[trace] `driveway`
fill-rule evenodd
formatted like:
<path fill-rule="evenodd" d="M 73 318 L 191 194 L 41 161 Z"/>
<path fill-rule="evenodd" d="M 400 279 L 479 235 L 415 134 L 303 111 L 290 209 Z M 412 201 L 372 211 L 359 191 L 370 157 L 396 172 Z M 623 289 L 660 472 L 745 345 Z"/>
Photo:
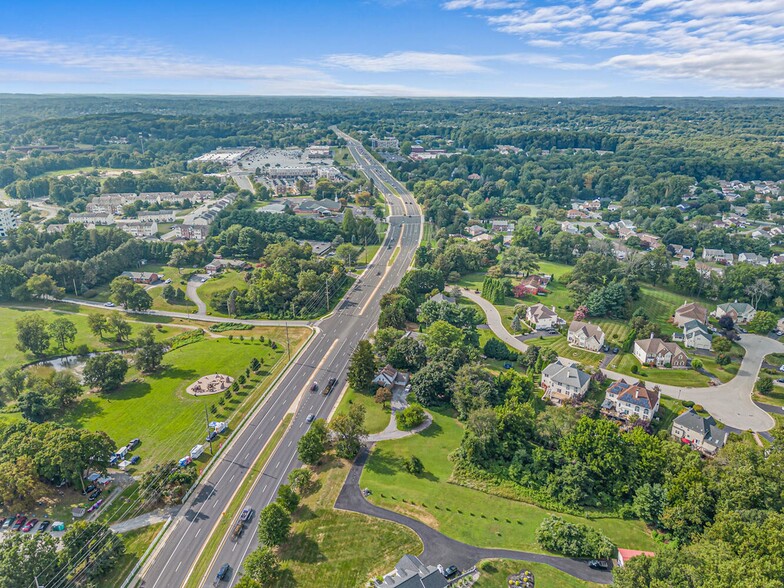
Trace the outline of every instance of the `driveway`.
<path fill-rule="evenodd" d="M 593 570 L 583 561 L 555 556 L 503 549 L 475 547 L 452 539 L 431 528 L 419 521 L 369 503 L 362 495 L 359 486 L 360 475 L 369 455 L 370 448 L 364 446 L 351 468 L 334 506 L 338 509 L 355 512 L 398 523 L 414 531 L 423 542 L 424 550 L 419 557 L 427 565 L 455 565 L 460 569 L 467 569 L 484 559 L 508 559 L 546 564 L 582 580 L 603 584 L 612 584 L 612 573 Z"/>
<path fill-rule="evenodd" d="M 197 288 L 203 284 L 202 280 L 208 276 L 205 274 L 198 274 L 190 277 L 186 286 L 186 295 L 197 307 L 197 315 L 206 315 L 206 304 L 198 297 Z"/>
<path fill-rule="evenodd" d="M 767 431 L 773 428 L 775 423 L 772 417 L 752 401 L 752 392 L 764 358 L 767 354 L 784 352 L 784 344 L 768 337 L 744 333 L 738 343 L 747 350 L 736 376 L 728 383 L 713 387 L 692 388 L 661 384 L 656 384 L 664 394 L 678 399 L 692 401 L 701 405 L 717 420 L 738 430 Z M 472 291 L 462 288 L 462 295 L 480 306 L 487 316 L 487 323 L 497 337 L 515 349 L 525 351 L 528 346 L 510 333 L 503 324 L 499 312 L 491 303 Z M 608 377 L 616 379 L 622 378 L 633 379 L 632 377 L 604 369 L 603 371 Z M 562 358 L 565 362 L 574 363 L 569 358 Z"/>

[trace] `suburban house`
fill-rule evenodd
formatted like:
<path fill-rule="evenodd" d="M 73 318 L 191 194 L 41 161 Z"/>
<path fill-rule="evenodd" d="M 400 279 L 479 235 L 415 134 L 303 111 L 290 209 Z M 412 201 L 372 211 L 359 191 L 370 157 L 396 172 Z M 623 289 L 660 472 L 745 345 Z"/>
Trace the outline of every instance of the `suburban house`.
<path fill-rule="evenodd" d="M 648 233 L 640 233 L 638 236 L 642 242 L 648 249 L 652 250 L 657 248 L 660 244 L 660 239 L 657 237 Z"/>
<path fill-rule="evenodd" d="M 102 226 L 111 225 L 115 223 L 114 215 L 110 213 L 71 213 L 68 218 L 68 222 L 95 226 Z"/>
<path fill-rule="evenodd" d="M 590 376 L 586 373 L 571 365 L 565 365 L 559 360 L 547 366 L 542 371 L 540 384 L 545 393 L 543 398 L 552 400 L 557 404 L 567 401 L 581 399 L 587 391 L 590 383 Z"/>
<path fill-rule="evenodd" d="M 706 308 L 696 303 L 685 301 L 683 305 L 676 309 L 673 322 L 679 327 L 683 327 L 687 323 L 693 320 L 697 320 L 706 325 L 708 321 L 708 312 Z"/>
<path fill-rule="evenodd" d="M 537 330 L 543 330 L 557 327 L 562 321 L 555 311 L 555 307 L 550 308 L 540 303 L 531 306 L 526 310 L 525 321 L 532 327 Z"/>
<path fill-rule="evenodd" d="M 605 335 L 601 327 L 585 322 L 574 320 L 569 327 L 567 335 L 567 341 L 569 345 L 593 351 L 600 351 L 605 342 Z"/>
<path fill-rule="evenodd" d="M 180 225 L 175 225 L 173 229 L 175 236 L 180 239 L 199 241 L 199 242 L 205 240 L 209 233 L 209 226 L 205 225 L 197 225 L 184 224 Z"/>
<path fill-rule="evenodd" d="M 408 382 L 409 378 L 409 374 L 398 370 L 388 364 L 387 364 L 373 380 L 373 383 L 379 386 L 390 389 L 396 386 L 405 386 Z"/>
<path fill-rule="evenodd" d="M 730 316 L 735 323 L 746 323 L 753 319 L 756 313 L 754 307 L 747 303 L 740 303 L 736 300 L 735 302 L 721 304 L 717 306 L 714 316 L 718 319 L 722 318 L 724 316 Z"/>
<path fill-rule="evenodd" d="M 117 227 L 136 238 L 148 238 L 156 236 L 158 231 L 158 226 L 156 221 L 124 221 L 117 221 Z"/>
<path fill-rule="evenodd" d="M 227 268 L 242 269 L 250 265 L 246 262 L 241 260 L 236 260 L 224 259 L 220 257 L 215 257 L 209 264 L 205 265 L 205 272 L 210 275 L 217 273 Z"/>
<path fill-rule="evenodd" d="M 175 201 L 183 201 L 187 199 L 192 202 L 202 202 L 208 199 L 213 199 L 215 195 L 213 190 L 201 190 L 199 191 L 180 191 Z"/>
<path fill-rule="evenodd" d="M 148 222 L 153 221 L 161 223 L 173 223 L 176 219 L 176 214 L 174 210 L 161 210 L 157 211 L 139 211 L 137 215 L 137 221 L 146 221 Z"/>
<path fill-rule="evenodd" d="M 472 237 L 475 237 L 484 233 L 486 233 L 486 231 L 482 226 L 478 225 L 473 225 L 466 228 L 465 232 Z"/>
<path fill-rule="evenodd" d="M 713 417 L 701 417 L 693 408 L 689 409 L 674 419 L 671 431 L 672 436 L 707 455 L 713 455 L 726 444 L 729 434 L 718 427 Z"/>
<path fill-rule="evenodd" d="M 514 289 L 515 295 L 519 296 L 526 294 L 535 295 L 544 294 L 547 292 L 546 288 L 550 281 L 550 276 L 534 275 L 530 275 L 522 280 Z"/>
<path fill-rule="evenodd" d="M 602 409 L 611 415 L 626 419 L 634 415 L 645 421 L 650 421 L 659 408 L 659 394 L 657 390 L 649 390 L 641 383 L 631 384 L 622 379 L 614 382 L 608 387 Z"/>
<path fill-rule="evenodd" d="M 496 233 L 505 233 L 509 234 L 514 232 L 515 225 L 506 220 L 492 220 L 491 223 L 491 232 Z"/>
<path fill-rule="evenodd" d="M 771 264 L 780 265 L 784 264 L 784 255 L 778 254 L 771 256 L 770 261 Z"/>
<path fill-rule="evenodd" d="M 617 564 L 619 567 L 623 567 L 627 561 L 634 557 L 642 556 L 651 557 L 655 557 L 655 553 L 652 552 L 635 550 L 618 548 L 617 551 L 618 551 Z"/>
<path fill-rule="evenodd" d="M 584 219 L 589 216 L 581 210 L 572 209 L 568 211 L 566 215 L 568 219 Z"/>
<path fill-rule="evenodd" d="M 712 335 L 706 325 L 700 321 L 696 320 L 691 320 L 683 325 L 683 339 L 684 345 L 688 348 L 692 348 L 704 350 L 710 350 L 712 345 Z"/>
<path fill-rule="evenodd" d="M 306 244 L 310 246 L 313 253 L 318 256 L 322 257 L 329 254 L 332 250 L 332 243 L 327 241 L 305 240 L 298 240 L 297 243 L 302 246 Z"/>
<path fill-rule="evenodd" d="M 329 199 L 317 200 L 307 198 L 305 199 L 289 201 L 289 205 L 296 214 L 318 214 L 322 216 L 330 216 L 340 212 L 342 205 L 338 202 Z"/>
<path fill-rule="evenodd" d="M 634 344 L 634 355 L 642 365 L 651 365 L 658 367 L 687 368 L 689 364 L 689 360 L 687 355 L 676 343 L 663 341 L 662 339 L 654 337 L 652 333 L 650 338 L 636 340 Z"/>
<path fill-rule="evenodd" d="M 133 282 L 141 284 L 151 284 L 157 282 L 160 278 L 159 274 L 152 272 L 142 272 L 126 271 L 121 273 L 121 277 L 125 277 L 130 278 Z"/>
<path fill-rule="evenodd" d="M 561 224 L 561 231 L 568 233 L 574 234 L 578 234 L 580 230 L 578 226 L 568 221 L 563 221 Z"/>
<path fill-rule="evenodd" d="M 769 264 L 769 260 L 767 257 L 750 252 L 744 252 L 739 254 L 738 258 L 738 262 L 743 262 L 755 265 L 762 266 L 766 266 Z"/>
<path fill-rule="evenodd" d="M 444 303 L 453 305 L 456 304 L 456 300 L 454 297 L 448 296 L 440 292 L 429 298 L 429 300 L 438 303 Z"/>
<path fill-rule="evenodd" d="M 714 249 L 706 248 L 703 249 L 702 258 L 705 260 L 728 265 L 732 265 L 734 262 L 734 258 L 732 253 L 728 253 L 721 249 Z"/>
<path fill-rule="evenodd" d="M 446 588 L 450 582 L 445 578 L 442 566 L 425 566 L 418 557 L 411 555 L 406 555 L 401 558 L 392 571 L 384 576 L 381 582 L 375 581 L 376 588 Z"/>
<path fill-rule="evenodd" d="M 636 228 L 633 222 L 627 219 L 622 219 L 622 220 L 615 222 L 609 224 L 609 229 L 618 233 L 619 237 L 625 238 L 634 234 Z"/>

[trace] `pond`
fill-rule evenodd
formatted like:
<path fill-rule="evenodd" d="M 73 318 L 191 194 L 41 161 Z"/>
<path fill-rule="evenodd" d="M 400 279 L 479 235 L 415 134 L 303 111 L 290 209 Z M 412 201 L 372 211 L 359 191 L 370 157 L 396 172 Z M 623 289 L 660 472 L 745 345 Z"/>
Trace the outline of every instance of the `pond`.
<path fill-rule="evenodd" d="M 84 366 L 89 358 L 104 353 L 114 353 L 123 354 L 128 352 L 122 351 L 106 351 L 102 352 L 94 352 L 82 355 L 71 355 L 50 359 L 44 360 L 30 364 L 25 368 L 39 375 L 45 375 L 52 372 L 72 371 L 81 379 Z"/>

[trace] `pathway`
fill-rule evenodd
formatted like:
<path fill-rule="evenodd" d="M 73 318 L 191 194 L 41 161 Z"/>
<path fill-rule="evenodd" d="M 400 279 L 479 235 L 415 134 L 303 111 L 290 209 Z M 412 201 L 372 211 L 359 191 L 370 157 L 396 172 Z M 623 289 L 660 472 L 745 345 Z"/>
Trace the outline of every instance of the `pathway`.
<path fill-rule="evenodd" d="M 170 506 L 169 508 L 157 509 L 148 513 L 143 514 L 130 519 L 110 525 L 110 528 L 116 533 L 123 533 L 142 528 L 165 521 L 176 514 L 179 510 L 181 506 Z"/>
<path fill-rule="evenodd" d="M 369 435 L 366 440 L 371 443 L 379 441 L 398 439 L 410 436 L 426 429 L 432 422 L 432 417 L 429 413 L 425 412 L 425 420 L 419 425 L 410 430 L 400 430 L 397 428 L 396 413 L 408 407 L 407 394 L 404 387 L 400 386 L 395 386 L 392 393 L 390 421 L 385 429 L 379 433 Z"/>
<path fill-rule="evenodd" d="M 202 274 L 196 274 L 198 275 L 191 276 L 188 281 L 186 287 L 186 295 L 197 307 L 197 315 L 206 315 L 206 304 L 202 301 L 198 295 L 197 289 L 203 284 L 203 278 L 206 276 Z"/>
<path fill-rule="evenodd" d="M 426 565 L 455 565 L 460 569 L 467 569 L 484 559 L 510 559 L 528 562 L 544 563 L 582 580 L 603 584 L 612 584 L 612 573 L 592 570 L 585 561 L 555 556 L 496 548 L 485 548 L 472 546 L 450 538 L 418 521 L 395 512 L 371 504 L 363 497 L 359 487 L 359 482 L 362 470 L 369 456 L 369 447 L 363 447 L 351 468 L 334 506 L 338 509 L 359 513 L 401 524 L 415 532 L 422 541 L 425 550 L 419 557 Z"/>
<path fill-rule="evenodd" d="M 759 406 L 753 402 L 751 397 L 756 380 L 765 355 L 784 352 L 784 344 L 770 338 L 751 334 L 744 334 L 738 343 L 743 346 L 746 352 L 737 374 L 730 382 L 714 387 L 692 388 L 671 385 L 657 384 L 662 393 L 677 399 L 692 401 L 701 405 L 719 421 L 738 430 L 767 431 L 774 427 L 776 421 Z M 503 324 L 500 314 L 493 304 L 470 290 L 462 289 L 462 295 L 479 305 L 486 315 L 488 325 L 497 337 L 515 349 L 524 352 L 528 346 L 510 333 Z M 631 378 L 633 377 L 604 369 L 603 372 L 610 378 Z M 560 358 L 567 362 L 574 363 L 570 358 Z"/>

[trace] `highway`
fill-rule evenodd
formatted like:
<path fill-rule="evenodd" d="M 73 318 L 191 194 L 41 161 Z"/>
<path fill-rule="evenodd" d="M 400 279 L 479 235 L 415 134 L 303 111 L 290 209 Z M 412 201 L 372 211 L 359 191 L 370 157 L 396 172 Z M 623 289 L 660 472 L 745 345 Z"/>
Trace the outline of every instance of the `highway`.
<path fill-rule="evenodd" d="M 140 575 L 145 588 L 166 588 L 184 585 L 204 545 L 242 480 L 285 415 L 293 411 L 294 419 L 243 504 L 254 508 L 257 513 L 276 498 L 278 485 L 287 482 L 287 474 L 299 465 L 296 453 L 297 441 L 307 429 L 306 417 L 311 413 L 322 419 L 328 417 L 345 385 L 348 361 L 358 341 L 368 336 L 375 328 L 380 310 L 379 303 L 381 296 L 396 286 L 410 266 L 421 236 L 422 227 L 419 209 L 410 195 L 359 143 L 335 130 L 348 141 L 349 150 L 363 172 L 373 180 L 390 205 L 389 227 L 384 241 L 375 260 L 357 280 L 331 315 L 317 322 L 318 332 L 270 393 L 260 408 L 248 421 L 180 510 L 160 544 L 145 565 Z M 238 580 L 241 563 L 246 555 L 256 547 L 256 516 L 238 541 L 225 540 L 205 577 L 200 579 L 200 586 L 213 586 L 218 568 L 226 562 L 231 566 L 231 578 L 222 585 L 233 586 Z M 322 388 L 330 377 L 339 378 L 335 391 L 327 396 L 309 390 L 315 380 Z M 402 200 L 385 185 L 392 185 L 403 196 Z M 401 249 L 392 263 L 392 257 L 397 247 Z"/>

